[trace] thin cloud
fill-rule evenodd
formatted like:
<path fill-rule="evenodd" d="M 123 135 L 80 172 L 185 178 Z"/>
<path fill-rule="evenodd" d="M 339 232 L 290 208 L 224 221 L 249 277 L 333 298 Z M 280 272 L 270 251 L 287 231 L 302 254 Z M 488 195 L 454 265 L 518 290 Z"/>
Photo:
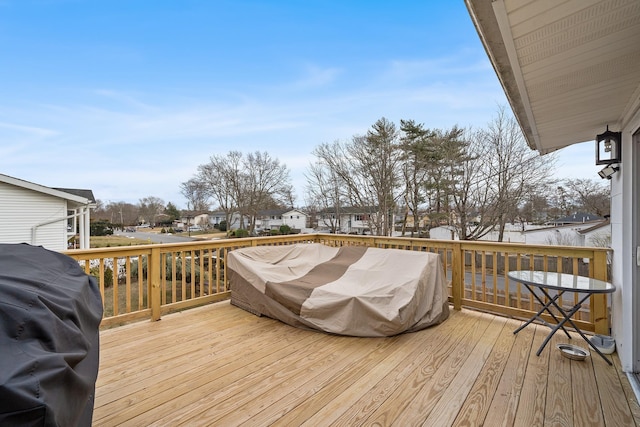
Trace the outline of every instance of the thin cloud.
<path fill-rule="evenodd" d="M 324 68 L 311 64 L 305 65 L 304 74 L 300 79 L 295 81 L 291 86 L 297 89 L 314 88 L 325 87 L 330 85 L 335 82 L 342 72 L 341 68 L 332 67 Z"/>
<path fill-rule="evenodd" d="M 96 89 L 92 91 L 97 95 L 109 99 L 114 100 L 125 106 L 141 109 L 151 109 L 154 108 L 150 105 L 141 101 L 135 97 L 129 94 L 119 91 L 112 90 L 108 89 Z"/>
<path fill-rule="evenodd" d="M 0 122 L 0 128 L 19 133 L 26 134 L 27 137 L 45 138 L 57 135 L 59 133 L 56 131 L 51 129 L 34 126 L 20 125 L 12 123 Z"/>
<path fill-rule="evenodd" d="M 485 73 L 492 68 L 489 61 L 483 58 L 475 58 L 461 52 L 460 54 L 432 59 L 412 60 L 394 60 L 389 63 L 388 67 L 383 76 L 389 79 L 393 79 L 401 81 L 413 81 L 418 79 L 422 81 L 426 78 L 446 78 L 447 80 L 458 79 L 464 76 L 472 77 L 481 73 Z"/>

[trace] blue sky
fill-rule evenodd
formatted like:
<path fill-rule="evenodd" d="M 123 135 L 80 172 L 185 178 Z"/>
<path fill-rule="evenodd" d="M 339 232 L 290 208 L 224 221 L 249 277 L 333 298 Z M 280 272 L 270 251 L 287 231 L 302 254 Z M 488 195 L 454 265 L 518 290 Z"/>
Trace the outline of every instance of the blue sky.
<path fill-rule="evenodd" d="M 265 151 L 288 166 L 298 195 L 297 205 L 304 206 L 305 171 L 313 159 L 312 150 L 321 143 L 347 139 L 364 132 L 382 116 L 399 124 L 400 119 L 412 119 L 430 128 L 450 129 L 453 125 L 483 127 L 507 101 L 462 1 L 333 1 L 81 0 L 0 0 L 0 173 L 47 186 L 91 189 L 100 201 L 137 203 L 143 197 L 156 196 L 181 208 L 187 207 L 179 189 L 211 155 L 237 150 L 244 152 Z M 558 166 L 558 178 L 597 178 L 592 142 L 561 150 Z"/>

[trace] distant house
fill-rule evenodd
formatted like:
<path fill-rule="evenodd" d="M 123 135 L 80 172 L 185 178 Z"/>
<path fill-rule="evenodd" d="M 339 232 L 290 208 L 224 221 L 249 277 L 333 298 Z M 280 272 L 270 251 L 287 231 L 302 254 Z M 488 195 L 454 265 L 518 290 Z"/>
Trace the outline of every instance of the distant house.
<path fill-rule="evenodd" d="M 602 220 L 553 226 L 542 226 L 526 224 L 523 232 L 520 224 L 507 224 L 503 236 L 503 242 L 532 244 L 578 246 L 607 246 L 611 235 L 611 227 L 608 220 Z M 447 240 L 459 240 L 458 232 L 454 226 L 440 226 L 429 229 L 429 235 L 430 239 Z M 494 229 L 478 240 L 484 241 L 498 241 L 498 232 Z"/>
<path fill-rule="evenodd" d="M 43 247 L 56 251 L 63 251 L 68 249 L 68 240 L 78 232 L 79 236 L 79 245 L 81 249 L 90 248 L 90 210 L 96 208 L 95 199 L 91 190 L 68 189 L 48 187 L 5 175 L 0 174 L 0 243 L 26 243 Z"/>
<path fill-rule="evenodd" d="M 317 218 L 318 230 L 335 231 L 339 233 L 365 234 L 370 232 L 372 224 L 379 213 L 377 207 L 340 207 L 339 209 L 333 208 L 324 209 L 318 213 Z M 392 218 L 391 223 L 395 223 Z"/>
<path fill-rule="evenodd" d="M 431 239 L 444 240 L 459 240 L 459 236 L 458 232 L 455 227 L 447 225 L 442 226 L 434 227 L 429 230 L 429 236 Z"/>
<path fill-rule="evenodd" d="M 292 229 L 302 230 L 306 228 L 308 216 L 306 213 L 296 209 L 273 209 L 260 211 L 256 217 L 256 228 L 266 230 L 278 229 L 284 225 L 288 226 Z"/>
<path fill-rule="evenodd" d="M 202 228 L 208 228 L 209 220 L 209 212 L 189 211 L 185 211 L 181 213 L 180 224 L 177 225 L 184 227 L 194 226 L 199 226 Z"/>
<path fill-rule="evenodd" d="M 245 216 L 244 221 L 242 221 L 239 213 L 237 212 L 232 213 L 226 228 L 228 231 L 238 229 L 242 227 L 247 228 L 249 223 L 249 219 Z M 210 227 L 218 227 L 221 222 L 226 221 L 226 213 L 223 211 L 217 211 L 208 213 L 208 219 Z"/>
<path fill-rule="evenodd" d="M 605 221 L 602 220 L 583 223 L 577 223 L 540 228 L 524 231 L 525 244 L 545 244 L 575 246 L 585 246 L 586 239 L 582 233 L 586 230 L 595 227 L 601 227 Z"/>
<path fill-rule="evenodd" d="M 545 224 L 550 225 L 561 225 L 574 224 L 591 223 L 597 221 L 603 221 L 603 218 L 591 213 L 579 212 L 564 217 L 549 221 Z"/>
<path fill-rule="evenodd" d="M 579 237 L 581 242 L 581 246 L 610 247 L 611 245 L 611 224 L 609 218 L 605 219 L 605 220 L 585 229 L 578 231 Z"/>
<path fill-rule="evenodd" d="M 226 220 L 226 215 L 224 211 L 217 211 L 213 212 L 209 212 L 209 222 L 211 226 L 216 227 L 222 222 Z"/>

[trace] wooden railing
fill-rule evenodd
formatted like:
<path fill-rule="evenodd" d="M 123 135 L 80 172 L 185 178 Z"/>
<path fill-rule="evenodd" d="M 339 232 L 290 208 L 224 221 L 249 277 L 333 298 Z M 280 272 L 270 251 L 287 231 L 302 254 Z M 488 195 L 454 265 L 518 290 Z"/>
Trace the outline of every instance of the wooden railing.
<path fill-rule="evenodd" d="M 320 243 L 331 246 L 357 245 L 439 253 L 448 280 L 449 298 L 455 309 L 466 307 L 518 318 L 528 318 L 539 309 L 539 305 L 522 285 L 508 279 L 507 272 L 515 270 L 539 270 L 583 275 L 608 281 L 608 249 L 599 248 L 440 240 L 370 236 L 322 234 L 293 235 L 202 241 L 195 242 L 67 251 L 67 254 L 80 262 L 86 272 L 98 278 L 105 311 L 102 326 L 107 327 L 143 318 L 159 319 L 163 314 L 229 298 L 230 291 L 224 258 L 229 251 L 242 247 L 264 245 L 286 245 L 298 243 Z M 609 314 L 606 294 L 591 297 L 589 306 L 581 309 L 575 316 L 576 324 L 582 329 L 605 334 L 609 334 Z M 572 305 L 577 301 L 578 294 L 559 299 L 561 304 Z"/>

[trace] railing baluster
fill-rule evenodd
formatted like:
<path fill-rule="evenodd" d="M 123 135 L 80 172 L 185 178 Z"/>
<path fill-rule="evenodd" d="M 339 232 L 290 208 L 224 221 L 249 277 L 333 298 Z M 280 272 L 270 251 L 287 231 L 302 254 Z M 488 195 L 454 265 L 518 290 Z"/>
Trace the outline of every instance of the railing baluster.
<path fill-rule="evenodd" d="M 132 298 L 131 291 L 131 260 L 130 256 L 125 256 L 125 264 L 124 266 L 125 270 L 124 275 L 125 273 L 125 281 L 126 303 L 126 309 L 127 313 L 131 312 L 131 302 Z"/>
<path fill-rule="evenodd" d="M 116 316 L 119 314 L 119 303 L 118 280 L 118 267 L 117 258 L 113 257 L 115 258 L 111 258 L 112 281 L 113 293 L 113 315 Z"/>
<path fill-rule="evenodd" d="M 161 249 L 158 247 L 151 249 L 151 255 L 148 260 L 149 266 L 149 276 L 151 294 L 150 297 L 151 302 L 150 304 L 152 320 L 156 321 L 160 319 L 161 310 L 161 299 L 160 295 L 162 290 L 160 281 L 161 269 L 160 259 L 161 255 Z"/>
<path fill-rule="evenodd" d="M 460 241 L 444 241 L 425 239 L 372 236 L 330 235 L 314 235 L 289 236 L 233 239 L 162 245 L 149 245 L 126 247 L 67 251 L 69 255 L 77 259 L 87 273 L 97 275 L 105 311 L 104 325 L 146 317 L 158 319 L 160 314 L 226 298 L 231 294 L 224 258 L 228 251 L 248 246 L 283 245 L 298 243 L 322 243 L 331 247 L 350 246 L 365 246 L 439 253 L 454 309 L 460 309 L 464 306 L 525 318 L 537 307 L 529 292 L 523 294 L 520 284 L 512 285 L 505 275 L 513 269 L 569 271 L 607 280 L 607 249 Z M 576 317 L 587 330 L 597 330 L 606 334 L 608 327 L 607 297 L 596 297 Z M 106 279 L 107 270 L 113 270 L 113 284 Z M 489 273 L 493 281 L 487 283 Z"/>

